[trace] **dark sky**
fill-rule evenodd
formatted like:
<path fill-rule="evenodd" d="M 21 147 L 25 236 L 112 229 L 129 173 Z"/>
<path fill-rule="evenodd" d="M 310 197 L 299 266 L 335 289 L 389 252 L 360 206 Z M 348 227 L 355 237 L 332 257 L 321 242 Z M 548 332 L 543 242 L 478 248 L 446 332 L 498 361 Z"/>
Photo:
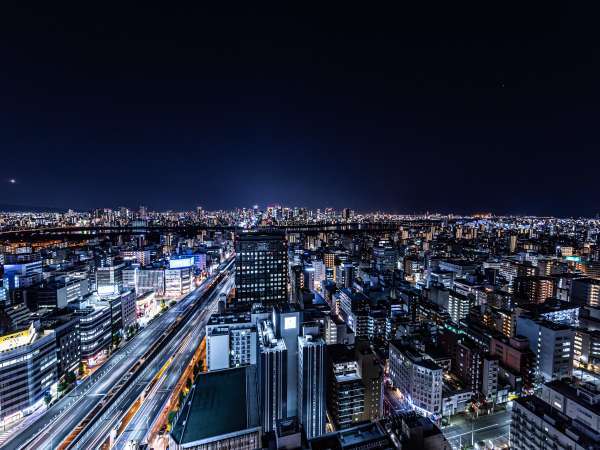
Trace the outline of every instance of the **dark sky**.
<path fill-rule="evenodd" d="M 600 87 L 600 46 L 592 12 L 543 9 L 527 11 L 496 2 L 491 10 L 440 10 L 430 3 L 424 10 L 386 9 L 366 1 L 356 10 L 344 3 L 324 7 L 324 3 L 284 2 L 286 10 L 262 8 L 263 2 L 230 3 L 227 10 L 218 11 L 163 2 L 163 8 L 98 4 L 60 10 L 53 1 L 41 8 L 0 9 L 0 204 L 38 205 L 77 209 L 146 205 L 154 209 L 221 208 L 277 203 L 315 207 L 349 207 L 364 211 L 383 210 L 398 212 L 437 211 L 572 215 L 594 215 L 600 211 Z"/>

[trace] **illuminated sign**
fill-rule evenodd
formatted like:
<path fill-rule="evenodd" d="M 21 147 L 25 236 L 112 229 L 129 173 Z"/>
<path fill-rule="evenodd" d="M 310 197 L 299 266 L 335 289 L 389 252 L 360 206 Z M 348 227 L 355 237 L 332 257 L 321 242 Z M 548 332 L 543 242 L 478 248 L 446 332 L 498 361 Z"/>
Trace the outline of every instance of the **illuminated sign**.
<path fill-rule="evenodd" d="M 29 328 L 21 331 L 5 335 L 0 337 L 0 351 L 4 351 L 13 349 L 21 346 L 26 345 L 31 343 L 35 337 L 35 329 L 32 323 Z"/>
<path fill-rule="evenodd" d="M 190 257 L 178 258 L 169 260 L 169 268 L 172 269 L 185 268 L 190 267 L 194 265 L 194 258 L 195 257 L 191 256 Z"/>
<path fill-rule="evenodd" d="M 296 327 L 296 317 L 294 316 L 290 317 L 285 317 L 284 320 L 284 329 L 286 330 L 291 329 L 295 329 Z"/>

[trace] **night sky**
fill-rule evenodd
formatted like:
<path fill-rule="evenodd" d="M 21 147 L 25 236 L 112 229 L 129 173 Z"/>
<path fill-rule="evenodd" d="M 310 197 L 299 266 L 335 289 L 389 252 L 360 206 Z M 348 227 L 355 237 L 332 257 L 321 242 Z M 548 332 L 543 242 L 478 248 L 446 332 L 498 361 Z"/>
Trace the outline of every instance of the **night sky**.
<path fill-rule="evenodd" d="M 287 4 L 285 11 L 262 6 L 263 2 L 230 3 L 225 12 L 164 2 L 162 8 L 108 6 L 102 2 L 61 11 L 54 2 L 40 9 L 0 9 L 0 204 L 82 209 L 145 205 L 154 209 L 213 209 L 275 204 L 413 213 L 428 211 L 468 213 L 482 212 L 591 217 L 600 211 L 600 47 L 591 11 L 515 10 L 499 2 L 490 10 L 440 10 L 432 3 L 422 11 L 380 8 L 368 2 L 355 9 L 343 2 L 324 10 L 324 2 Z"/>

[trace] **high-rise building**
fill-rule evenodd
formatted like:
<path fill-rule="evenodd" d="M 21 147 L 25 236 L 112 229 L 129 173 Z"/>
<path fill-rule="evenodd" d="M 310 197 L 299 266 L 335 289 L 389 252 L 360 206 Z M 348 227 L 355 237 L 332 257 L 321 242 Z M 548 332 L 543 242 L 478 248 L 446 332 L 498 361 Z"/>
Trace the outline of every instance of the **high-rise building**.
<path fill-rule="evenodd" d="M 442 378 L 443 368 L 423 354 L 396 341 L 391 341 L 389 348 L 389 365 L 390 377 L 394 386 L 398 388 L 412 405 L 417 412 L 436 419 L 441 415 L 442 397 Z"/>
<path fill-rule="evenodd" d="M 235 248 L 236 252 L 236 302 L 249 304 L 258 303 L 266 305 L 284 304 L 287 300 L 287 283 L 288 265 L 287 246 L 284 234 L 264 233 L 241 233 L 236 236 Z"/>
<path fill-rule="evenodd" d="M 598 411 L 598 401 L 600 393 L 596 387 L 589 383 L 578 385 L 574 385 L 557 380 L 544 384 L 539 396 L 522 397 L 514 401 L 511 419 L 510 432 L 510 448 L 520 450 L 539 450 L 551 448 L 557 449 L 587 450 L 600 448 L 600 434 L 598 430 L 600 426 L 600 415 Z"/>
<path fill-rule="evenodd" d="M 527 337 L 529 341 L 529 347 L 536 356 L 535 373 L 537 381 L 549 381 L 572 375 L 573 358 L 574 330 L 568 326 L 542 320 L 535 320 L 526 316 L 522 316 L 517 319 L 517 325 L 516 329 L 517 335 L 521 335 Z"/>
<path fill-rule="evenodd" d="M 600 279 L 590 278 L 581 278 L 577 279 L 573 279 L 571 285 L 571 301 L 580 305 L 584 305 L 594 307 L 600 307 Z"/>
<path fill-rule="evenodd" d="M 328 346 L 328 380 L 327 399 L 328 411 L 336 431 L 352 427 L 364 419 L 364 406 L 365 388 L 360 375 L 359 365 L 352 348 L 341 344 Z"/>
<path fill-rule="evenodd" d="M 0 337 L 0 424 L 4 427 L 18 420 L 43 405 L 43 399 L 45 395 L 50 393 L 52 387 L 57 381 L 57 367 L 56 338 L 52 331 L 45 333 L 38 332 L 32 322 L 29 327 L 1 336 Z"/>
<path fill-rule="evenodd" d="M 298 392 L 297 396 L 298 406 L 298 416 L 308 439 L 325 434 L 326 413 L 325 361 L 324 356 L 326 345 L 322 338 L 308 334 L 298 337 Z"/>
<path fill-rule="evenodd" d="M 517 298 L 526 302 L 540 304 L 545 302 L 549 298 L 553 296 L 554 290 L 554 278 L 545 276 L 526 276 L 514 278 L 514 292 Z"/>
<path fill-rule="evenodd" d="M 99 296 L 105 296 L 116 295 L 120 293 L 123 288 L 123 274 L 124 264 L 119 264 L 115 265 L 110 265 L 96 268 L 96 288 Z"/>
<path fill-rule="evenodd" d="M 260 419 L 264 431 L 269 432 L 275 429 L 278 420 L 287 418 L 287 397 L 288 387 L 287 348 L 284 340 L 276 337 L 275 329 L 271 320 L 259 321 L 257 326 L 258 336 L 258 345 L 257 378 L 258 382 Z"/>
<path fill-rule="evenodd" d="M 257 363 L 257 338 L 256 325 L 252 322 L 250 313 L 241 313 L 237 314 L 213 314 L 210 318 L 206 326 L 206 343 L 207 369 L 211 371 Z"/>

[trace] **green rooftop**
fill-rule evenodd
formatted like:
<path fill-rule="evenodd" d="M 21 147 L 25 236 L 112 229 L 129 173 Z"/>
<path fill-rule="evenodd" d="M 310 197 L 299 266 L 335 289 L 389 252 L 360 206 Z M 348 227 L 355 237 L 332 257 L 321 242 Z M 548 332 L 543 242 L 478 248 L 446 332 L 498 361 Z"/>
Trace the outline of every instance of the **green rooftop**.
<path fill-rule="evenodd" d="M 176 442 L 181 445 L 206 439 L 259 426 L 256 403 L 256 384 L 254 367 L 245 367 L 208 372 L 199 375 L 186 400 L 170 434 Z"/>

